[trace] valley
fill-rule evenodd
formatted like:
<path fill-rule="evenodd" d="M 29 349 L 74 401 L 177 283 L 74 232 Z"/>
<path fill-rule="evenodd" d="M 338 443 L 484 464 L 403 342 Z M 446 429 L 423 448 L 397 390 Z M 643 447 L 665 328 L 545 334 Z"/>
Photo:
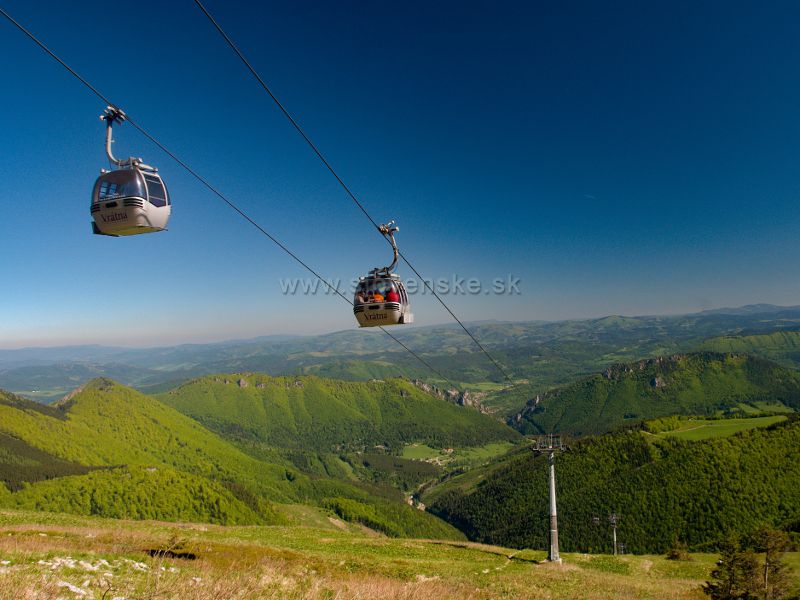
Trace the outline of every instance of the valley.
<path fill-rule="evenodd" d="M 764 328 L 785 326 L 786 311 L 758 315 L 693 317 L 700 330 L 727 334 L 703 340 L 695 332 L 675 335 L 687 318 L 602 319 L 589 323 L 485 325 L 484 334 L 521 359 L 532 338 L 540 336 L 538 353 L 513 367 L 515 374 L 529 374 L 510 387 L 482 374 L 460 391 L 451 391 L 433 379 L 405 376 L 401 362 L 377 378 L 371 367 L 340 379 L 322 376 L 316 367 L 282 374 L 253 371 L 203 371 L 220 360 L 180 368 L 197 376 L 134 388 L 104 376 L 89 379 L 55 402 L 43 403 L 9 391 L 0 392 L 0 522 L 15 540 L 20 527 L 114 527 L 137 539 L 161 540 L 167 530 L 186 547 L 255 544 L 252 552 L 278 556 L 286 568 L 311 561 L 321 566 L 316 573 L 299 571 L 283 584 L 303 597 L 323 597 L 327 590 L 358 590 L 360 576 L 379 579 L 392 598 L 428 591 L 446 598 L 470 585 L 475 597 L 492 598 L 522 592 L 525 573 L 534 568 L 546 592 L 581 598 L 575 585 L 597 586 L 597 597 L 624 598 L 623 591 L 656 598 L 658 585 L 677 584 L 675 597 L 696 597 L 726 534 L 747 534 L 766 523 L 800 536 L 800 459 L 800 375 L 792 361 L 793 332 L 748 333 L 757 321 Z M 570 449 L 557 459 L 561 549 L 568 571 L 543 564 L 547 535 L 547 460 L 530 452 L 530 435 L 562 434 Z M 342 355 L 337 334 L 333 352 L 320 339 L 297 339 L 163 350 L 160 356 L 226 356 L 225 364 L 260 364 L 263 348 L 303 347 L 317 358 Z M 410 336 L 428 349 L 431 360 L 444 355 L 464 368 L 479 356 L 451 351 L 449 337 L 411 331 Z M 99 547 L 77 559 L 71 546 L 70 560 L 104 560 L 123 569 L 141 549 Z M 73 354 L 95 359 L 108 352 L 135 357 L 119 374 L 136 377 L 156 364 L 136 364 L 146 351 L 93 348 Z M 547 375 L 534 367 L 548 343 L 558 355 L 584 357 Z M 32 559 L 15 557 L 0 575 L 19 585 L 38 572 Z M 333 552 L 351 566 L 346 577 L 331 567 L 333 557 L 312 549 L 339 535 L 350 549 Z M 410 544 L 422 552 L 411 581 L 405 567 L 396 571 L 391 556 Z M 619 513 L 618 535 L 629 556 L 613 558 L 604 518 Z M 169 582 L 128 572 L 122 578 L 130 591 L 157 585 L 169 597 Z M 253 580 L 242 574 L 240 584 L 264 594 L 279 594 L 267 574 Z M 662 558 L 677 541 L 699 558 L 685 565 Z M 214 590 L 226 585 L 215 561 L 232 550 L 219 550 L 208 562 Z M 466 552 L 462 572 L 444 566 L 449 552 Z M 68 568 L 61 580 L 99 595 L 98 583 L 73 582 Z M 98 370 L 73 364 L 69 372 L 80 378 Z M 683 351 L 652 356 L 637 354 L 657 347 Z M 141 564 L 163 566 L 164 556 L 139 558 Z M 637 349 L 606 350 L 638 337 Z M 47 366 L 11 368 L 19 376 L 30 368 L 47 371 Z M 300 547 L 284 545 L 289 538 L 306 540 Z M 67 351 L 47 351 L 63 362 Z M 215 540 L 194 534 L 213 529 Z M 176 574 L 174 585 L 191 585 Z M 54 386 L 63 370 L 54 366 Z M 580 372 L 598 364 L 594 375 Z M 16 361 L 33 360 L 18 352 Z"/>

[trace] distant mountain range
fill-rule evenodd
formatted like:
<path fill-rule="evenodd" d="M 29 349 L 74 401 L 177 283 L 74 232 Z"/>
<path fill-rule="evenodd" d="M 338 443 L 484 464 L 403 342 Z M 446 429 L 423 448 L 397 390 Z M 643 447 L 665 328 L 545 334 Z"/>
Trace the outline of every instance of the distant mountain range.
<path fill-rule="evenodd" d="M 731 309 L 721 309 L 688 315 L 627 317 L 620 316 L 553 322 L 484 322 L 468 324 L 471 331 L 516 380 L 525 386 L 519 398 L 507 392 L 508 383 L 461 329 L 454 325 L 396 328 L 392 333 L 456 385 L 484 393 L 483 405 L 502 414 L 514 414 L 528 398 L 522 395 L 539 393 L 620 362 L 703 349 L 709 339 L 800 331 L 800 307 L 782 307 L 761 304 Z M 218 372 L 258 372 L 274 375 L 312 374 L 338 379 L 363 380 L 397 377 L 421 379 L 441 385 L 450 385 L 378 331 L 350 330 L 325 335 L 302 337 L 273 336 L 208 344 L 193 344 L 145 349 L 93 346 L 0 350 L 0 387 L 45 402 L 56 400 L 93 377 L 106 376 L 151 394 L 166 391 L 190 379 Z M 787 365 L 799 357 L 771 349 L 769 357 Z M 747 350 L 759 355 L 757 346 Z"/>
<path fill-rule="evenodd" d="M 779 306 L 762 303 L 758 303 L 735 308 L 730 307 L 706 310 L 702 311 L 697 314 L 716 314 L 739 315 L 750 315 L 776 313 L 780 313 L 788 311 L 795 311 L 800 309 L 800 306 Z"/>

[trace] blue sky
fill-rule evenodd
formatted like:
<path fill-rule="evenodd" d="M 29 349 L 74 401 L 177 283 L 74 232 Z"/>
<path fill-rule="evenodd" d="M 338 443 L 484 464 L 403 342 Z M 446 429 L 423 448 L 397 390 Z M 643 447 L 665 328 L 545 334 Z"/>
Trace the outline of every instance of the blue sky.
<path fill-rule="evenodd" d="M 409 3 L 353 2 L 238 3 L 207 0 L 206 4 L 377 220 L 398 219 L 400 247 L 427 278 L 476 277 L 486 286 L 510 274 L 521 279 L 520 295 L 449 295 L 446 300 L 463 319 L 554 319 L 619 314 L 675 313 L 756 302 L 799 304 L 800 197 L 800 42 L 793 27 L 800 15 L 797 3 L 652 2 L 586 3 Z M 311 333 L 355 327 L 349 307 L 329 296 L 284 296 L 279 281 L 307 274 L 128 125 L 115 132 L 117 155 L 137 155 L 160 168 L 175 202 L 169 232 L 122 239 L 91 236 L 88 206 L 91 187 L 105 161 L 100 101 L 4 20 L 0 20 L 0 52 L 4 57 L 0 117 L 4 219 L 0 219 L 0 347 L 86 343 L 149 345 L 284 333 Z M 189 0 L 141 4 L 112 13 L 107 4 L 5 1 L 3 7 L 152 133 L 322 274 L 344 282 L 388 260 L 386 245 Z M 428 296 L 412 298 L 418 324 L 447 322 L 448 314 Z"/>

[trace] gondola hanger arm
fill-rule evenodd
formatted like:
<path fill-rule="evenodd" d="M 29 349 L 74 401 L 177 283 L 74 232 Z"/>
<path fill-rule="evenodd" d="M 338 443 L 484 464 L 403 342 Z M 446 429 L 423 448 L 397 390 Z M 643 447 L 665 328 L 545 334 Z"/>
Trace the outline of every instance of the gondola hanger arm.
<path fill-rule="evenodd" d="M 395 226 L 395 221 L 393 220 L 385 224 L 378 225 L 378 230 L 390 241 L 393 251 L 393 260 L 391 264 L 380 271 L 389 274 L 395 269 L 399 256 L 399 251 L 394 238 L 394 234 L 399 231 L 399 227 Z"/>
<path fill-rule="evenodd" d="M 121 123 L 125 121 L 127 117 L 123 111 L 113 106 L 108 106 L 105 110 L 103 115 L 99 118 L 107 123 L 106 137 L 106 152 L 109 159 L 112 163 L 120 167 L 133 167 L 141 165 L 141 159 L 131 157 L 124 160 L 120 160 L 114 157 L 111 146 L 113 141 L 112 136 L 112 131 L 113 123 L 117 122 Z"/>

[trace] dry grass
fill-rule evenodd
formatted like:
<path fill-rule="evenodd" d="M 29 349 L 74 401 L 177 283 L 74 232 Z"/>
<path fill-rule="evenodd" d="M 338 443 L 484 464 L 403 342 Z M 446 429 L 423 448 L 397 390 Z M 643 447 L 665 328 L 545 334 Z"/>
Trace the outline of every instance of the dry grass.
<path fill-rule="evenodd" d="M 278 599 L 384 599 L 421 600 L 513 598 L 595 599 L 644 598 L 702 599 L 699 587 L 713 564 L 713 556 L 679 566 L 660 557 L 628 557 L 620 558 L 567 555 L 563 566 L 536 562 L 542 553 L 527 551 L 519 553 L 503 548 L 476 544 L 366 537 L 355 533 L 299 528 L 187 526 L 149 522 L 131 522 L 63 517 L 64 525 L 58 524 L 59 517 L 0 511 L 0 599 L 173 599 L 177 600 Z M 198 555 L 194 561 L 147 552 L 156 549 Z"/>

